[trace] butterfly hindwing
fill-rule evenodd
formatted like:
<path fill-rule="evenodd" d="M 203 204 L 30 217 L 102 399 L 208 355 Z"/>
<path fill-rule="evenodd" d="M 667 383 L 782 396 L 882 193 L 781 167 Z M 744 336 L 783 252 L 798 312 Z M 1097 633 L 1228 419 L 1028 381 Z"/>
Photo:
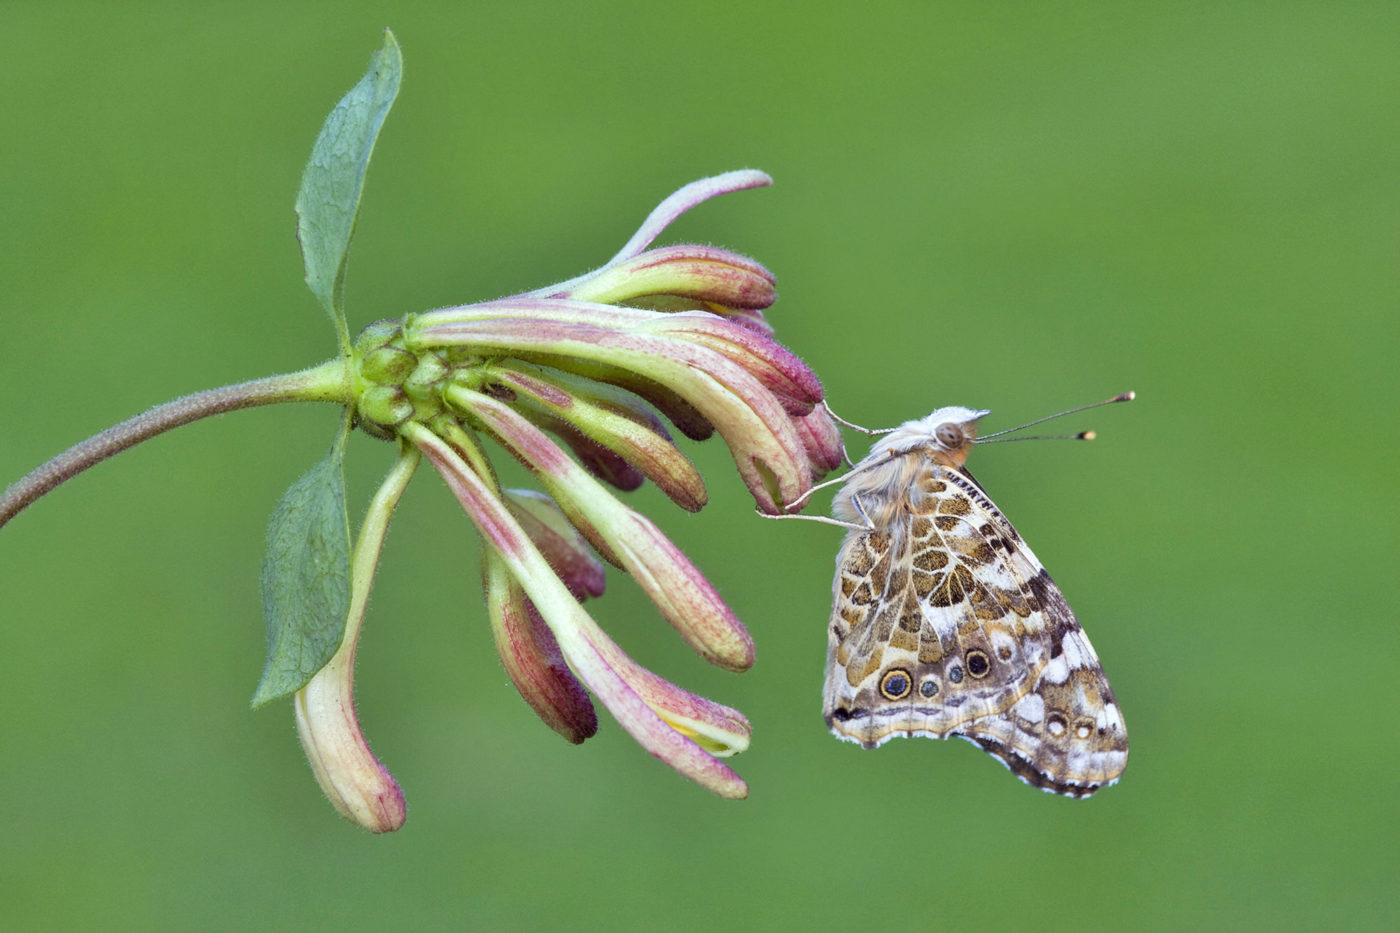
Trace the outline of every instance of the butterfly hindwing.
<path fill-rule="evenodd" d="M 1042 673 L 1034 689 L 1004 714 L 970 722 L 957 733 L 992 754 L 1025 782 L 1051 792 L 1083 797 L 1117 780 L 1125 768 L 1128 749 L 1126 729 L 1111 688 L 1087 639 L 1077 627 L 1063 636 L 1062 651 Z"/>

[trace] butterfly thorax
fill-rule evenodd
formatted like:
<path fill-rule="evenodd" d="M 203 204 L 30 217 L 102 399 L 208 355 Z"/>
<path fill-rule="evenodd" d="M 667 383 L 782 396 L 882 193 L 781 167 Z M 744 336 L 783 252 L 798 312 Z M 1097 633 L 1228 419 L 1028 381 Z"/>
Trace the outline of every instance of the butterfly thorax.
<path fill-rule="evenodd" d="M 907 422 L 885 435 L 873 445 L 870 452 L 852 470 L 833 502 L 833 514 L 840 520 L 885 529 L 897 526 L 901 512 L 926 510 L 924 500 L 929 492 L 922 481 L 932 476 L 931 465 L 957 470 L 962 467 L 976 438 L 978 421 L 990 412 L 954 406 L 937 409 L 925 418 Z"/>

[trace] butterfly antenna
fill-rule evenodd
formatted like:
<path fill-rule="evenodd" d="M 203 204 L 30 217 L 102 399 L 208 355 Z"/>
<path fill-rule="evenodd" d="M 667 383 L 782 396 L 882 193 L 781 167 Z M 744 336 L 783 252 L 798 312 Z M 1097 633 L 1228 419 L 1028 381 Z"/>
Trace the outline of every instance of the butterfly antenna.
<path fill-rule="evenodd" d="M 1101 401 L 1073 408 L 1034 420 L 1025 424 L 976 438 L 976 443 L 984 443 L 1017 431 L 1068 415 L 1115 403 L 1131 401 L 1135 398 L 1135 392 L 1129 391 Z M 1004 441 L 1019 440 L 1050 439 L 1071 439 L 1092 440 L 1095 436 L 1094 431 L 1086 431 L 1076 434 L 1010 438 L 1005 438 Z"/>
<path fill-rule="evenodd" d="M 978 444 L 987 443 L 1002 443 L 1022 441 L 1058 439 L 1073 440 L 1092 440 L 1096 438 L 1096 432 L 1089 430 L 1075 434 L 1041 435 L 1010 437 L 989 436 L 985 438 L 978 438 L 973 442 Z"/>

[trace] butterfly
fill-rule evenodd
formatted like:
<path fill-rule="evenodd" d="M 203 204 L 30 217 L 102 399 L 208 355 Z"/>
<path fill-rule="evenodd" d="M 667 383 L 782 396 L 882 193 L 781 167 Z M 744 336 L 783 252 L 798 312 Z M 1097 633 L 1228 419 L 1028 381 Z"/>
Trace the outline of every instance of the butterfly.
<path fill-rule="evenodd" d="M 1124 721 L 1097 655 L 1062 594 L 1030 549 L 964 465 L 986 411 L 948 406 L 886 433 L 845 477 L 832 505 L 838 523 L 849 529 L 836 562 L 823 709 L 824 719 L 835 736 L 873 748 L 896 736 L 961 737 L 983 748 L 1027 784 L 1060 794 L 1083 798 L 1118 780 L 1126 765 L 1128 743 Z M 1131 392 L 1109 401 L 1129 400 Z"/>

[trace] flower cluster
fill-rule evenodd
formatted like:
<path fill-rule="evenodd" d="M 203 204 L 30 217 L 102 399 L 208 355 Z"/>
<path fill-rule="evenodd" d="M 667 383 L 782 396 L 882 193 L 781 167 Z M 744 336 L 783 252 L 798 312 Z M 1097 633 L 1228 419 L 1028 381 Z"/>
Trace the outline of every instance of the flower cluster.
<path fill-rule="evenodd" d="M 400 443 L 400 458 L 379 492 L 355 547 L 351 612 L 340 651 L 295 697 L 299 732 L 321 786 L 342 814 L 377 832 L 396 828 L 404 819 L 403 794 L 366 746 L 353 711 L 350 680 L 364 603 L 390 511 L 422 457 L 441 474 L 484 540 L 483 583 L 496 645 L 515 687 L 545 723 L 573 743 L 582 742 L 598 728 L 590 692 L 640 744 L 680 773 L 723 797 L 745 797 L 746 784 L 720 760 L 747 747 L 751 728 L 742 713 L 679 688 L 636 664 L 596 624 L 581 602 L 603 591 L 605 561 L 630 574 L 685 641 L 707 660 L 728 670 L 745 671 L 755 660 L 752 638 L 705 578 L 651 521 L 622 503 L 607 487 L 630 491 L 649 479 L 680 507 L 695 512 L 707 502 L 706 486 L 661 419 L 692 440 L 720 434 L 760 511 L 774 515 L 801 501 L 816 480 L 842 463 L 841 438 L 823 405 L 821 385 L 803 362 L 776 342 L 762 311 L 776 299 L 772 274 L 750 259 L 710 246 L 647 247 L 682 212 L 712 196 L 772 183 L 761 171 L 739 171 L 695 182 L 663 201 L 615 258 L 588 275 L 521 295 L 373 324 L 355 342 L 358 377 L 356 415 L 364 431 Z M 497 443 L 533 472 L 544 492 L 501 488 L 481 440 Z"/>

